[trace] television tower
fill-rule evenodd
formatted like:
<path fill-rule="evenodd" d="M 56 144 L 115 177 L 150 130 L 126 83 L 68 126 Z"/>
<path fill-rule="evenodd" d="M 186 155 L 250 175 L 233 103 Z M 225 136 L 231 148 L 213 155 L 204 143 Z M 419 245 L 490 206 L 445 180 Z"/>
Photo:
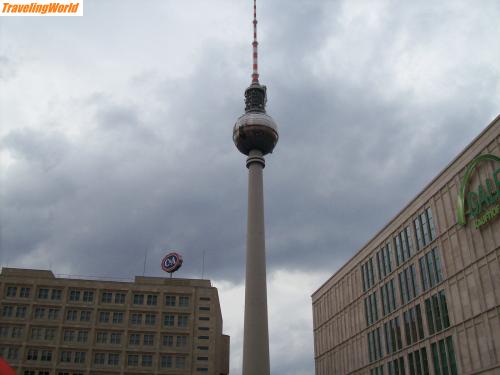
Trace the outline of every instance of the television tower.
<path fill-rule="evenodd" d="M 233 129 L 233 141 L 240 152 L 247 155 L 246 164 L 249 172 L 248 187 L 248 212 L 247 231 L 244 331 L 242 375 L 270 375 L 266 274 L 263 182 L 263 170 L 265 166 L 264 155 L 272 152 L 278 140 L 278 131 L 276 123 L 265 111 L 267 99 L 266 86 L 259 84 L 256 0 L 254 0 L 253 37 L 253 66 L 252 81 L 250 85 L 245 91 L 245 114 L 238 118 Z"/>

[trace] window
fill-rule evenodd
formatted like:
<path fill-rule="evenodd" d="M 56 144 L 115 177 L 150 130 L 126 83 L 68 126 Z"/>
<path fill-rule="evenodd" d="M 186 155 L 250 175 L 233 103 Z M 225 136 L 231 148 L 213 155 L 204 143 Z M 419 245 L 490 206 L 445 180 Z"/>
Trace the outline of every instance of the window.
<path fill-rule="evenodd" d="M 94 364 L 99 365 L 103 365 L 105 362 L 105 353 L 95 353 L 94 356 Z"/>
<path fill-rule="evenodd" d="M 176 356 L 175 363 L 175 367 L 179 369 L 181 368 L 185 368 L 186 364 L 186 357 L 182 356 Z"/>
<path fill-rule="evenodd" d="M 133 304 L 137 305 L 141 305 L 144 304 L 144 295 L 142 294 L 134 294 L 133 299 Z"/>
<path fill-rule="evenodd" d="M 54 300 L 61 300 L 62 298 L 62 290 L 60 289 L 52 289 L 51 294 L 51 299 Z"/>
<path fill-rule="evenodd" d="M 433 334 L 438 332 L 450 326 L 450 324 L 446 300 L 444 289 L 438 293 L 433 295 L 425 300 L 425 305 L 429 334 Z"/>
<path fill-rule="evenodd" d="M 23 298 L 29 298 L 30 294 L 30 288 L 28 287 L 21 287 L 20 292 L 20 297 Z"/>
<path fill-rule="evenodd" d="M 387 315 L 396 309 L 396 301 L 395 294 L 394 279 L 391 279 L 390 281 L 383 285 L 380 289 L 381 298 L 382 302 L 382 306 L 383 316 Z"/>
<path fill-rule="evenodd" d="M 76 353 L 75 351 L 74 362 L 75 363 L 85 363 L 86 357 L 86 352 L 81 352 L 77 351 Z"/>
<path fill-rule="evenodd" d="M 13 338 L 18 338 L 22 337 L 23 333 L 23 327 L 12 327 L 11 336 Z"/>
<path fill-rule="evenodd" d="M 198 336 L 198 339 L 204 339 L 208 340 L 209 338 L 210 337 L 205 335 L 202 335 Z"/>
<path fill-rule="evenodd" d="M 197 328 L 201 331 L 208 331 L 209 329 L 209 327 L 204 327 L 202 326 Z"/>
<path fill-rule="evenodd" d="M 70 294 L 69 299 L 71 301 L 79 301 L 80 299 L 80 291 L 76 290 L 70 290 Z"/>
<path fill-rule="evenodd" d="M 140 334 L 136 334 L 134 333 L 129 335 L 129 344 L 132 345 L 140 345 Z"/>
<path fill-rule="evenodd" d="M 25 306 L 17 306 L 16 311 L 16 318 L 24 318 L 26 317 L 27 307 Z"/>
<path fill-rule="evenodd" d="M 151 313 L 147 313 L 146 315 L 145 313 L 145 324 L 148 325 L 155 325 L 156 323 L 156 314 Z"/>
<path fill-rule="evenodd" d="M 380 337 L 380 328 L 377 328 L 372 331 L 368 333 L 368 343 L 369 357 L 369 361 L 370 363 L 377 360 L 381 358 L 383 354 L 382 349 Z"/>
<path fill-rule="evenodd" d="M 130 366 L 138 366 L 138 360 L 139 356 L 134 354 L 129 354 L 127 358 L 127 365 Z"/>
<path fill-rule="evenodd" d="M 424 338 L 424 334 L 423 327 L 420 304 L 414 307 L 409 309 L 403 313 L 405 332 L 406 344 L 409 345 L 418 341 Z"/>
<path fill-rule="evenodd" d="M 101 295 L 101 302 L 104 303 L 111 303 L 112 301 L 112 293 L 110 292 L 103 292 Z"/>
<path fill-rule="evenodd" d="M 457 367 L 452 338 L 453 337 L 449 336 L 444 339 L 440 340 L 437 342 L 431 344 L 432 355 L 433 357 L 434 370 L 436 375 L 446 374 L 457 375 Z"/>
<path fill-rule="evenodd" d="M 110 312 L 102 311 L 99 314 L 99 322 L 104 323 L 108 323 L 110 319 Z"/>
<path fill-rule="evenodd" d="M 19 357 L 19 348 L 15 348 L 11 347 L 8 349 L 7 358 L 8 359 L 13 360 L 17 360 Z"/>
<path fill-rule="evenodd" d="M 0 337 L 8 337 L 9 331 L 9 327 L 3 326 L 1 326 L 0 329 Z M 0 352 L 0 356 L 3 356 L 2 352 Z"/>
<path fill-rule="evenodd" d="M 162 339 L 162 344 L 165 346 L 169 346 L 169 347 L 173 346 L 173 336 L 169 335 L 164 335 Z"/>
<path fill-rule="evenodd" d="M 65 362 L 63 363 L 71 362 L 71 352 L 69 351 L 61 351 L 60 354 L 60 362 Z"/>
<path fill-rule="evenodd" d="M 182 307 L 188 307 L 189 305 L 189 296 L 179 296 L 179 306 Z"/>
<path fill-rule="evenodd" d="M 211 319 L 208 317 L 199 317 L 199 320 L 202 321 L 208 321 Z"/>
<path fill-rule="evenodd" d="M 74 341 L 76 336 L 76 332 L 73 330 L 64 330 L 63 335 L 63 341 L 66 342 L 70 342 Z"/>
<path fill-rule="evenodd" d="M 6 292 L 7 297 L 15 297 L 17 294 L 17 287 L 13 286 L 8 286 L 7 289 L 7 294 Z"/>
<path fill-rule="evenodd" d="M 49 289 L 45 288 L 42 288 L 38 289 L 38 298 L 41 299 L 48 299 L 49 293 Z"/>
<path fill-rule="evenodd" d="M 377 268 L 380 278 L 387 276 L 392 270 L 392 265 L 391 258 L 392 250 L 391 243 L 388 243 L 380 249 L 376 254 Z"/>
<path fill-rule="evenodd" d="M 25 370 L 23 374 L 26 375 L 35 375 L 35 371 L 29 370 Z"/>
<path fill-rule="evenodd" d="M 26 359 L 29 361 L 29 360 L 36 361 L 38 360 L 38 350 L 34 349 L 29 349 L 27 353 Z"/>
<path fill-rule="evenodd" d="M 201 350 L 205 350 L 204 351 L 209 349 L 209 347 L 207 346 L 197 346 L 197 349 Z"/>
<path fill-rule="evenodd" d="M 384 365 L 381 365 L 374 368 L 370 369 L 370 375 L 384 375 L 383 366 Z"/>
<path fill-rule="evenodd" d="M 114 312 L 113 315 L 113 324 L 119 324 L 123 322 L 123 316 L 124 316 L 123 312 Z"/>
<path fill-rule="evenodd" d="M 202 367 L 198 367 L 197 370 L 199 372 L 208 372 L 208 368 Z"/>
<path fill-rule="evenodd" d="M 384 323 L 384 334 L 385 338 L 386 350 L 387 354 L 390 354 L 402 349 L 402 345 L 401 330 L 400 326 L 399 317 L 393 319 Z"/>
<path fill-rule="evenodd" d="M 362 276 L 363 287 L 363 291 L 367 290 L 373 286 L 375 281 L 374 279 L 373 264 L 372 258 L 370 258 L 367 262 L 363 264 L 361 268 Z"/>
<path fill-rule="evenodd" d="M 158 305 L 157 304 L 157 295 L 147 295 L 147 305 L 154 306 Z"/>
<path fill-rule="evenodd" d="M 164 326 L 174 327 L 175 316 L 171 314 L 165 314 L 164 317 Z"/>
<path fill-rule="evenodd" d="M 121 333 L 113 332 L 110 336 L 110 343 L 113 344 L 120 344 L 121 342 Z"/>
<path fill-rule="evenodd" d="M 433 287 L 443 280 L 443 276 L 439 252 L 436 247 L 429 252 L 425 255 L 419 259 L 421 278 L 423 290 L 426 290 Z"/>
<path fill-rule="evenodd" d="M 206 306 L 200 306 L 199 309 L 201 311 L 210 311 L 210 307 Z"/>
<path fill-rule="evenodd" d="M 378 312 L 376 294 L 375 292 L 370 295 L 364 299 L 365 315 L 366 321 L 368 326 L 374 323 L 378 320 Z"/>
<path fill-rule="evenodd" d="M 426 348 L 424 347 L 420 349 L 408 354 L 408 361 L 409 365 L 410 375 L 429 375 L 429 371 L 427 355 Z"/>
<path fill-rule="evenodd" d="M 187 336 L 183 335 L 181 336 L 177 336 L 176 341 L 176 346 L 179 347 L 183 347 L 187 346 Z"/>
<path fill-rule="evenodd" d="M 93 302 L 94 294 L 94 292 L 92 291 L 84 291 L 83 294 L 83 302 L 89 302 L 87 303 Z"/>
<path fill-rule="evenodd" d="M 417 246 L 419 250 L 426 246 L 433 240 L 434 240 L 436 235 L 435 230 L 435 226 L 433 220 L 432 212 L 431 208 L 428 208 L 414 220 L 414 225 L 417 237 Z"/>
<path fill-rule="evenodd" d="M 50 350 L 42 350 L 41 353 L 41 361 L 45 361 L 48 362 L 52 361 L 52 351 Z"/>
<path fill-rule="evenodd" d="M 80 312 L 80 321 L 90 321 L 91 315 L 91 311 L 85 311 L 85 310 Z"/>
<path fill-rule="evenodd" d="M 31 339 L 34 340 L 41 340 L 43 336 L 43 329 L 41 328 L 32 328 L 31 333 Z"/>
<path fill-rule="evenodd" d="M 170 295 L 166 295 L 165 298 L 165 305 L 168 306 L 176 306 L 176 296 Z"/>
<path fill-rule="evenodd" d="M 88 331 L 78 331 L 77 341 L 80 343 L 83 343 L 87 342 L 88 338 Z"/>
<path fill-rule="evenodd" d="M 396 262 L 398 266 L 410 258 L 413 254 L 413 243 L 412 238 L 411 231 L 410 227 L 406 227 L 400 232 L 398 234 L 395 238 L 396 244 Z"/>
<path fill-rule="evenodd" d="M 203 301 L 210 301 L 210 297 L 200 297 L 200 300 Z"/>
<path fill-rule="evenodd" d="M 59 309 L 58 309 L 50 308 L 52 309 L 48 309 L 48 319 L 51 320 L 57 320 L 59 316 Z"/>
<path fill-rule="evenodd" d="M 149 346 L 153 346 L 154 344 L 154 335 L 152 334 L 144 334 L 143 339 L 143 341 L 144 345 Z"/>
<path fill-rule="evenodd" d="M 173 356 L 171 355 L 161 355 L 161 357 L 160 364 L 161 368 L 172 368 L 173 366 Z"/>
<path fill-rule="evenodd" d="M 178 316 L 178 327 L 188 327 L 188 323 L 189 315 L 185 315 L 183 314 Z"/>
<path fill-rule="evenodd" d="M 142 361 L 141 365 L 144 367 L 151 367 L 152 365 L 152 355 L 142 355 Z"/>
<path fill-rule="evenodd" d="M 140 313 L 132 313 L 131 316 L 130 320 L 131 324 L 137 325 L 142 324 L 142 314 Z"/>
<path fill-rule="evenodd" d="M 108 356 L 108 365 L 113 366 L 118 366 L 119 364 L 119 354 L 117 353 L 109 353 Z"/>
<path fill-rule="evenodd" d="M 393 360 L 388 363 L 388 369 L 389 375 L 405 375 L 404 358 L 405 357 L 401 357 Z"/>
<path fill-rule="evenodd" d="M 13 306 L 10 306 L 6 305 L 8 306 L 3 306 L 2 312 L 2 316 L 5 317 L 11 317 L 13 314 Z"/>
<path fill-rule="evenodd" d="M 96 339 L 97 343 L 107 343 L 108 339 L 108 333 L 106 332 L 97 332 L 97 334 Z"/>
<path fill-rule="evenodd" d="M 115 299 L 114 303 L 117 304 L 124 304 L 125 302 L 125 298 L 126 294 L 124 293 L 115 293 Z"/>
<path fill-rule="evenodd" d="M 408 267 L 398 274 L 400 290 L 402 304 L 406 304 L 413 299 L 419 294 L 418 286 L 416 282 L 416 272 L 414 264 L 413 264 Z"/>
<path fill-rule="evenodd" d="M 55 337 L 55 328 L 46 328 L 45 330 L 45 334 L 44 339 L 48 341 L 50 341 L 54 339 Z"/>

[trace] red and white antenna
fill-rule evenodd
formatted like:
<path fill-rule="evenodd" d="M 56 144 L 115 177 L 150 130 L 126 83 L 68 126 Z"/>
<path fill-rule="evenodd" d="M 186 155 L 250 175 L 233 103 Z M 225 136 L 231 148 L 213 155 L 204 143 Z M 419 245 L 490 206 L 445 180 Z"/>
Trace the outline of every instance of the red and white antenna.
<path fill-rule="evenodd" d="M 257 32 L 257 28 L 256 7 L 256 0 L 254 0 L 254 17 L 253 21 L 254 31 L 254 39 L 252 44 L 253 46 L 253 68 L 252 79 L 252 83 L 259 83 L 258 62 L 258 51 Z"/>

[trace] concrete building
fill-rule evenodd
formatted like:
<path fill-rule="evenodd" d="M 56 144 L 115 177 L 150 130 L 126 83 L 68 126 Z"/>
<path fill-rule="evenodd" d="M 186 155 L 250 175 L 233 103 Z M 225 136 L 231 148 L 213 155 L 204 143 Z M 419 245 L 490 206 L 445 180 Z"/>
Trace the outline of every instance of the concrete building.
<path fill-rule="evenodd" d="M 466 374 L 500 374 L 500 115 L 495 120 L 381 230 L 312 295 L 316 375 L 349 374 L 406 374 L 443 375 Z"/>
<path fill-rule="evenodd" d="M 122 374 L 126 375 L 147 374 L 208 374 L 217 375 L 229 373 L 229 337 L 222 334 L 222 320 L 217 289 L 207 280 L 157 278 L 136 276 L 134 282 L 126 282 L 57 278 L 51 271 L 3 268 L 0 277 L 0 355 L 22 375 L 99 375 Z"/>
<path fill-rule="evenodd" d="M 264 156 L 273 152 L 279 138 L 277 123 L 266 113 L 267 93 L 267 87 L 259 83 L 256 1 L 254 0 L 253 37 L 253 69 L 251 85 L 245 90 L 245 113 L 238 118 L 233 128 L 233 140 L 238 150 L 247 156 L 246 163 L 248 170 L 248 203 L 246 255 L 245 302 L 242 375 L 270 375 L 270 370 L 267 295 L 264 210 L 263 171 L 265 165 Z"/>

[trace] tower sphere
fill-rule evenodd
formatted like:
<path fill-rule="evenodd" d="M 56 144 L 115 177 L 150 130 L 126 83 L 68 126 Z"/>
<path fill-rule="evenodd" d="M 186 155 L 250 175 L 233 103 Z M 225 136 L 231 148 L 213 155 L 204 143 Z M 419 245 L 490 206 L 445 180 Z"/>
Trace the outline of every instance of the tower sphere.
<path fill-rule="evenodd" d="M 257 83 L 253 83 L 245 90 L 245 113 L 237 119 L 233 129 L 233 141 L 240 152 L 247 155 L 253 150 L 260 150 L 263 156 L 272 152 L 277 143 L 279 137 L 277 124 L 265 111 L 265 107 L 267 99 L 266 91 L 266 87 Z"/>
<path fill-rule="evenodd" d="M 236 146 L 241 153 L 248 155 L 251 150 L 259 150 L 264 155 L 272 152 L 278 140 L 278 132 L 277 125 L 272 117 L 262 112 L 248 112 L 238 118 L 233 129 L 233 140 Z"/>

